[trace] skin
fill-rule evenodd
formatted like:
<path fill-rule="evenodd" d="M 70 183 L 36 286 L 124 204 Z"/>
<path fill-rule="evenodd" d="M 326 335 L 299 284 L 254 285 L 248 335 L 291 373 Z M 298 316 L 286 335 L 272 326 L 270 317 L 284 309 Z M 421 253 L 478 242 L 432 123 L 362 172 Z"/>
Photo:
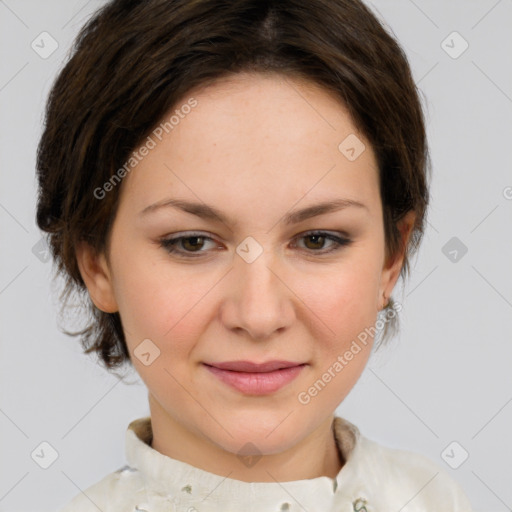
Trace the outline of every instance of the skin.
<path fill-rule="evenodd" d="M 332 426 L 334 412 L 358 380 L 370 355 L 373 339 L 305 406 L 298 401 L 298 394 L 309 389 L 365 329 L 374 325 L 385 298 L 390 296 L 402 266 L 403 253 L 386 263 L 382 208 L 375 155 L 367 140 L 357 131 L 342 103 L 315 84 L 275 75 L 252 75 L 243 73 L 189 93 L 199 102 L 123 180 L 119 207 L 111 233 L 108 254 L 97 254 L 85 243 L 77 247 L 77 260 L 93 303 L 104 312 L 120 312 L 133 365 L 147 387 L 153 431 L 152 447 L 164 454 L 213 473 L 248 482 L 287 481 L 337 475 L 345 462 L 337 452 Z M 266 361 L 276 359 L 307 363 L 296 379 L 274 393 L 262 396 L 248 395 L 232 389 L 210 373 L 202 363 L 235 360 Z M 210 204 L 237 222 L 233 225 L 205 219 L 169 206 L 141 216 L 143 208 L 170 197 Z M 367 208 L 351 207 L 308 219 L 296 225 L 283 225 L 283 215 L 327 199 L 349 198 L 363 203 Z M 186 255 L 169 254 L 158 240 L 195 230 L 214 239 L 184 240 L 176 246 Z M 337 147 L 349 134 L 356 134 L 367 148 L 355 161 L 349 161 Z M 237 254 L 236 247 L 250 235 L 264 250 L 251 264 Z M 161 355 L 146 367 L 133 352 L 144 339 L 150 339 Z M 328 254 L 319 254 L 337 246 L 334 242 L 305 236 L 308 230 L 325 230 L 353 241 Z M 249 441 L 262 458 L 248 468 L 236 454 Z M 415 217 L 410 213 L 400 226 L 404 238 L 409 238 Z"/>

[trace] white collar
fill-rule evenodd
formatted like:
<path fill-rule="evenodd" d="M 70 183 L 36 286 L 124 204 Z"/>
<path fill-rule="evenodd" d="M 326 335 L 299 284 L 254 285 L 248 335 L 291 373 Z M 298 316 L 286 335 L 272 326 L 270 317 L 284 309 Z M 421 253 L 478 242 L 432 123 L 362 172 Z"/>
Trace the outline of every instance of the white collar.
<path fill-rule="evenodd" d="M 148 492 L 164 496 L 169 500 L 184 507 L 195 505 L 201 512 L 220 510 L 219 506 L 226 503 L 238 510 L 262 511 L 329 510 L 337 503 L 353 504 L 356 511 L 356 502 L 365 502 L 358 492 L 358 486 L 351 485 L 358 481 L 354 478 L 358 473 L 358 453 L 361 449 L 361 437 L 358 428 L 343 418 L 334 416 L 333 427 L 338 447 L 345 461 L 344 465 L 334 479 L 324 476 L 302 480 L 283 482 L 246 482 L 217 475 L 162 454 L 151 447 L 152 436 L 151 417 L 138 418 L 129 424 L 126 434 L 126 456 L 130 467 L 142 474 Z"/>

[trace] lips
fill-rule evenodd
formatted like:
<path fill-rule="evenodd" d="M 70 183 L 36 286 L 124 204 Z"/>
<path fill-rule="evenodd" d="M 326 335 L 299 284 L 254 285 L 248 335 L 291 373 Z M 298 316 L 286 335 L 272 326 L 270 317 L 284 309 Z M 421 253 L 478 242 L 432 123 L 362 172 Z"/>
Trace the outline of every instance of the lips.
<path fill-rule="evenodd" d="M 261 363 L 256 363 L 249 361 L 232 361 L 216 363 L 204 363 L 209 366 L 213 366 L 222 370 L 226 370 L 240 372 L 256 373 L 271 372 L 276 370 L 294 367 L 303 364 L 299 362 L 293 362 L 281 360 L 274 360 Z"/>
<path fill-rule="evenodd" d="M 303 370 L 306 364 L 287 361 L 270 361 L 263 363 L 256 363 L 248 361 L 231 361 L 219 363 L 204 363 L 206 369 L 221 382 L 233 389 L 246 395 L 267 395 L 278 391 L 296 378 Z"/>

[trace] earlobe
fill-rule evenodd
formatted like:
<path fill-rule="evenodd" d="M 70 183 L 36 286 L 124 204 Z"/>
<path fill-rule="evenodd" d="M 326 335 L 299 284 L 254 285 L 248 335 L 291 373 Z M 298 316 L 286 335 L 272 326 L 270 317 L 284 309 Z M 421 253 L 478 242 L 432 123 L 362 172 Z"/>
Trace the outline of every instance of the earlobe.
<path fill-rule="evenodd" d="M 118 311 L 118 307 L 115 298 L 111 273 L 104 254 L 98 254 L 87 242 L 83 241 L 76 246 L 76 256 L 79 269 L 92 301 L 97 308 L 108 313 L 113 313 Z"/>

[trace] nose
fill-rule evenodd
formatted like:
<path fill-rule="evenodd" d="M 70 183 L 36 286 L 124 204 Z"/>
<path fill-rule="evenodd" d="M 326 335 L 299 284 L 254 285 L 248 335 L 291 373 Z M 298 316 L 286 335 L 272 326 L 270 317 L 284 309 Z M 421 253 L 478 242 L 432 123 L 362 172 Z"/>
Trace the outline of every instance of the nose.
<path fill-rule="evenodd" d="M 224 325 L 231 330 L 245 331 L 247 337 L 256 340 L 264 340 L 269 338 L 275 333 L 283 331 L 292 324 L 294 317 L 293 294 L 286 282 L 286 277 L 282 267 L 273 256 L 270 250 L 264 250 L 255 260 L 245 259 L 237 253 L 234 257 L 233 268 L 230 274 L 227 297 L 222 308 L 222 320 Z"/>

